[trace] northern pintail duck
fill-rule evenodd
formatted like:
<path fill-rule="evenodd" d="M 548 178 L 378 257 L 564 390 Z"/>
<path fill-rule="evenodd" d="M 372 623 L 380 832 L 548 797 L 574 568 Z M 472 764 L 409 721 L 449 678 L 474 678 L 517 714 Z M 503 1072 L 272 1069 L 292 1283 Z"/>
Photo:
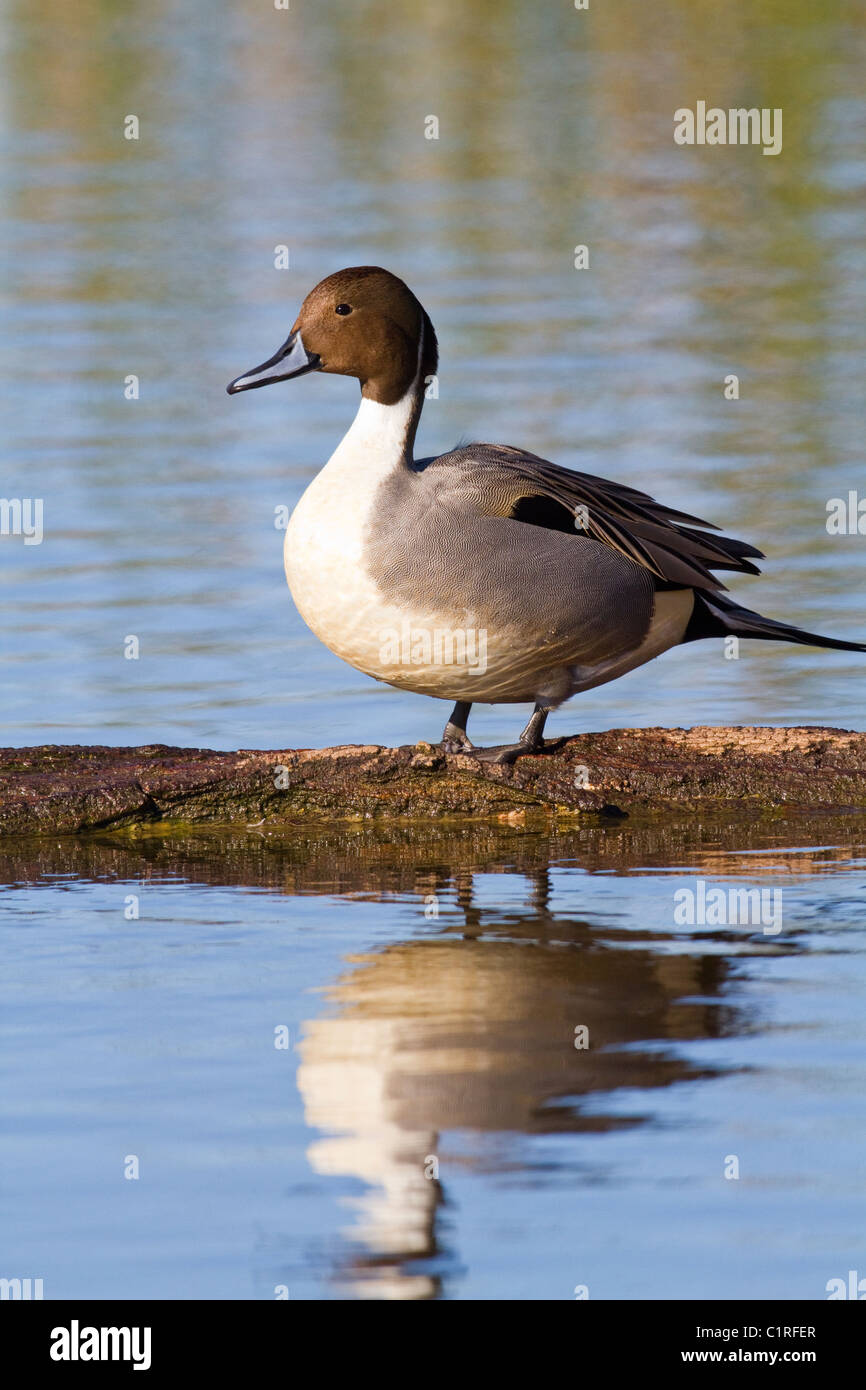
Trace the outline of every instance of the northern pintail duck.
<path fill-rule="evenodd" d="M 612 680 L 682 642 L 731 635 L 863 651 L 866 645 L 819 636 L 759 615 L 730 601 L 712 570 L 759 574 L 752 561 L 763 553 L 744 542 L 713 533 L 718 529 L 627 486 L 566 469 L 512 445 L 472 444 L 432 458 L 414 459 L 413 446 L 427 386 L 438 368 L 437 339 L 430 318 L 403 280 L 379 267 L 356 267 L 331 274 L 308 294 L 288 338 L 273 357 L 228 385 L 231 394 L 321 371 L 356 377 L 361 383 L 361 406 L 347 434 L 297 503 L 285 535 L 285 568 L 291 594 L 304 621 L 331 650 L 355 668 L 391 686 L 456 702 L 441 739 L 444 750 L 502 762 L 542 750 L 547 714 L 574 694 Z M 516 744 L 474 750 L 465 730 L 474 703 L 534 703 L 534 712 Z"/>

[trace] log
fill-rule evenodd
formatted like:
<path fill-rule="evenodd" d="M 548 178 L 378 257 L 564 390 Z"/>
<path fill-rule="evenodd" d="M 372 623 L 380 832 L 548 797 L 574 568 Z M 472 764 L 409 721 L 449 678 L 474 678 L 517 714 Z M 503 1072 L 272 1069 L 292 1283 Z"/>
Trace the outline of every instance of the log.
<path fill-rule="evenodd" d="M 316 822 L 384 820 L 413 822 L 454 818 L 497 819 L 515 823 L 571 815 L 656 821 L 683 812 L 747 821 L 796 813 L 866 815 L 866 733 L 819 727 L 621 729 L 549 741 L 545 755 L 525 757 L 512 766 L 485 765 L 466 755 L 447 755 L 428 743 L 392 748 L 370 745 L 308 750 L 220 751 L 152 745 L 131 748 L 55 746 L 0 750 L 0 836 L 77 834 L 153 824 L 307 827 Z"/>

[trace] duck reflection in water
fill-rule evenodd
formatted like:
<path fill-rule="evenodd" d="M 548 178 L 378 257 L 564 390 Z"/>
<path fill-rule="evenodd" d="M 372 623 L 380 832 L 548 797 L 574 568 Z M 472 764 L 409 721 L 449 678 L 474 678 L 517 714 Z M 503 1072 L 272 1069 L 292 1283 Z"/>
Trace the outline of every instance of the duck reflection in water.
<path fill-rule="evenodd" d="M 738 1031 L 734 1011 L 719 1001 L 729 965 L 720 954 L 667 954 L 635 944 L 635 932 L 552 915 L 547 869 L 530 874 L 531 898 L 526 908 L 506 914 L 475 904 L 472 873 L 462 870 L 453 881 L 462 921 L 456 925 L 432 920 L 430 934 L 352 958 L 349 968 L 328 993 L 333 1010 L 305 1025 L 298 1079 L 308 1124 L 321 1133 L 307 1153 L 316 1173 L 359 1179 L 367 1190 L 345 1199 L 354 1219 L 343 1233 L 354 1249 L 337 1276 L 363 1297 L 422 1299 L 438 1296 L 444 1276 L 458 1268 L 458 1256 L 447 1244 L 448 1169 L 500 1170 L 533 1165 L 517 1138 L 563 1132 L 603 1134 L 612 1128 L 640 1124 L 644 1116 L 607 1113 L 604 1101 L 618 1088 L 651 1089 L 715 1074 L 690 1065 L 677 1055 L 676 1043 Z M 603 1157 L 591 1158 L 574 1181 L 596 1181 L 603 1173 Z M 433 874 L 420 884 L 420 902 L 448 886 Z M 449 1150 L 449 1137 L 460 1133 L 460 1152 Z"/>

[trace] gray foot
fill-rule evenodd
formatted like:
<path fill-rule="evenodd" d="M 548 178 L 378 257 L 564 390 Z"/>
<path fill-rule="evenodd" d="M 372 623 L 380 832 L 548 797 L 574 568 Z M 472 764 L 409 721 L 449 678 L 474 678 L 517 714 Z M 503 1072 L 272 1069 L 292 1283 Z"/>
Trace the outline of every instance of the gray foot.
<path fill-rule="evenodd" d="M 451 738 L 444 735 L 438 746 L 443 753 L 452 755 L 463 754 L 474 754 L 474 746 L 468 738 Z"/>
<path fill-rule="evenodd" d="M 471 707 L 471 703 L 458 701 L 455 705 L 451 717 L 446 725 L 439 745 L 442 751 L 447 754 L 458 754 L 472 751 L 473 746 L 466 732 L 466 725 Z"/>
<path fill-rule="evenodd" d="M 549 708 L 537 704 L 534 712 L 522 733 L 518 742 L 510 745 L 499 745 L 483 749 L 475 749 L 472 755 L 481 761 L 502 765 L 512 764 L 521 756 L 542 754 L 559 746 L 562 740 L 553 740 L 549 749 L 546 745 L 542 735 L 549 712 Z"/>
<path fill-rule="evenodd" d="M 500 765 L 508 765 L 514 763 L 519 757 L 544 754 L 548 750 L 543 741 L 536 744 L 531 744 L 520 742 L 510 745 L 498 745 L 486 748 L 475 748 L 470 755 L 480 761 Z"/>

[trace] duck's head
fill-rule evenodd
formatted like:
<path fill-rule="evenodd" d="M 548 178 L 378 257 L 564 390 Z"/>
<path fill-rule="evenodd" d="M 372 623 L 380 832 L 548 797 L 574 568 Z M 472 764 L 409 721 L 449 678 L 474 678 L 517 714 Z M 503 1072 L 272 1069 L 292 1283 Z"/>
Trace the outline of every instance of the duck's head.
<path fill-rule="evenodd" d="M 357 267 L 340 270 L 320 282 L 306 297 L 289 336 L 273 357 L 230 383 L 226 390 L 231 394 L 298 377 L 314 370 L 358 377 L 364 396 L 385 405 L 397 403 L 414 384 L 437 371 L 437 341 L 430 319 L 405 282 L 380 267 Z"/>

